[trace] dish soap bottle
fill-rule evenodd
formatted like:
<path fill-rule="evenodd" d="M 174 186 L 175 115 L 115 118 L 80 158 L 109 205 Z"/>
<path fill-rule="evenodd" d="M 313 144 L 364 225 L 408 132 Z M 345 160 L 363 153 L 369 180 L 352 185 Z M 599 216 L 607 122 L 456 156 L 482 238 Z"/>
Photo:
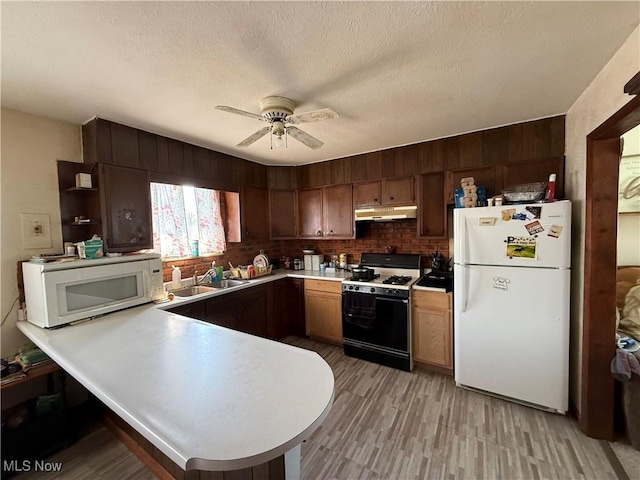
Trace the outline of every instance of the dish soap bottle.
<path fill-rule="evenodd" d="M 172 290 L 176 290 L 181 288 L 181 272 L 179 268 L 173 265 L 172 266 L 173 269 L 172 274 Z"/>
<path fill-rule="evenodd" d="M 216 262 L 214 261 L 212 261 L 211 266 L 211 282 L 215 282 L 222 279 L 218 278 L 218 271 L 216 268 Z"/>

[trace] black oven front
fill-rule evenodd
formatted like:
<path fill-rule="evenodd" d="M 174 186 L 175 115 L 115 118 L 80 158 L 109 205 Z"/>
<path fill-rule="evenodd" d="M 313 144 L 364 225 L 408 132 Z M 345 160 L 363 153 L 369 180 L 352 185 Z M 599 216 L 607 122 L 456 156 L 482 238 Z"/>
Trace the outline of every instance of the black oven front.
<path fill-rule="evenodd" d="M 390 293 L 384 293 L 385 289 L 375 289 L 377 293 L 366 293 L 350 291 L 348 285 L 343 285 L 342 302 L 342 322 L 345 354 L 411 372 L 409 316 L 409 290 L 386 290 Z"/>

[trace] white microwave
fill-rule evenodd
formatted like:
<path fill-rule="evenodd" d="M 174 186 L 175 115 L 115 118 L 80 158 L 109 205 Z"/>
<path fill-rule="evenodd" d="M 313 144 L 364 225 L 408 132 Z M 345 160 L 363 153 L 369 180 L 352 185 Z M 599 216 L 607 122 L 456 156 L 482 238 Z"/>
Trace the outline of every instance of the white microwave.
<path fill-rule="evenodd" d="M 127 256 L 55 263 L 24 262 L 22 266 L 24 287 L 28 321 L 43 328 L 51 328 L 149 302 L 164 297 L 161 258 L 156 254 L 136 254 Z"/>

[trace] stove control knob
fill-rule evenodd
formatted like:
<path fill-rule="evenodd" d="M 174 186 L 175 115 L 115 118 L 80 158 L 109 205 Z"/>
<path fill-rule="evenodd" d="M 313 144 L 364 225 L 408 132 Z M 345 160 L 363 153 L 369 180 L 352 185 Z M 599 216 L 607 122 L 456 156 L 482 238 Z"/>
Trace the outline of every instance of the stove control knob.
<path fill-rule="evenodd" d="M 370 292 L 373 293 L 375 292 L 375 288 L 373 287 L 371 287 Z"/>
<path fill-rule="evenodd" d="M 358 285 L 357 287 L 356 285 L 355 290 L 358 291 L 359 289 Z"/>
<path fill-rule="evenodd" d="M 353 290 L 354 287 L 351 285 L 350 284 L 348 288 L 351 290 Z"/>

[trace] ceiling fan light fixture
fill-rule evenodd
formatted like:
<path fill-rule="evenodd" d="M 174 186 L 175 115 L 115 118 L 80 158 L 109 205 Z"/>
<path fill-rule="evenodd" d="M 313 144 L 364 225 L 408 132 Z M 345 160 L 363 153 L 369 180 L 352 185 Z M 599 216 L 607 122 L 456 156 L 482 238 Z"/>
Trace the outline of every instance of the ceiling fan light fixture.
<path fill-rule="evenodd" d="M 259 115 L 232 107 L 220 105 L 215 108 L 226 112 L 252 118 L 271 124 L 259 130 L 236 145 L 241 148 L 248 147 L 264 136 L 270 133 L 270 148 L 287 148 L 288 136 L 292 136 L 296 140 L 309 148 L 316 150 L 322 146 L 323 142 L 302 130 L 294 125 L 340 118 L 338 114 L 329 108 L 294 114 L 296 105 L 294 101 L 285 97 L 277 96 L 264 97 L 260 102 L 261 114 Z"/>

